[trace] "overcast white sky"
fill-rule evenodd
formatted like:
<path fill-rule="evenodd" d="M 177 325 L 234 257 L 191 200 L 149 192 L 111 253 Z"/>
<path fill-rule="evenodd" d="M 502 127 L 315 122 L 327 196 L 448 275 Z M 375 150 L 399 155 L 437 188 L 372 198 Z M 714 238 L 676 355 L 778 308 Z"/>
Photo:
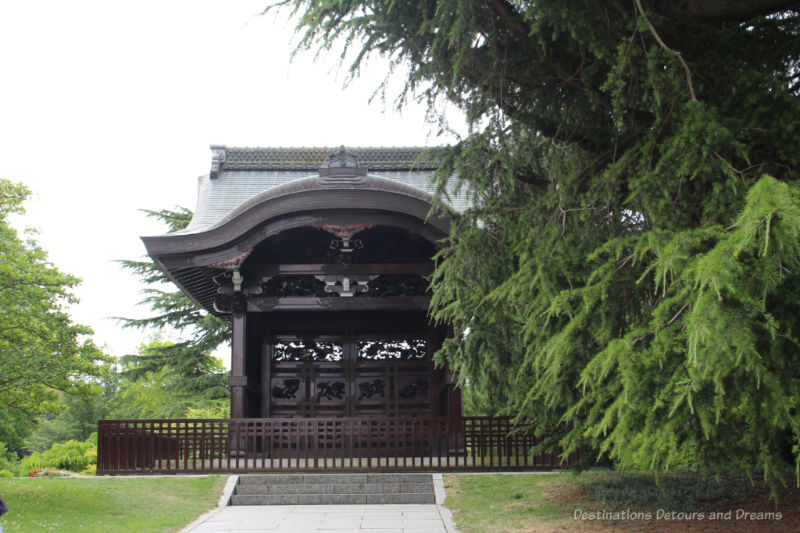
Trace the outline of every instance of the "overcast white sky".
<path fill-rule="evenodd" d="M 77 293 L 82 302 L 71 310 L 75 321 L 93 327 L 96 342 L 114 356 L 134 352 L 143 334 L 124 330 L 106 317 L 147 315 L 147 309 L 138 306 L 140 284 L 113 261 L 140 258 L 145 252 L 138 236 L 163 233 L 163 228 L 145 218 L 138 209 L 160 209 L 179 205 L 194 208 L 197 176 L 207 173 L 210 165 L 209 145 L 248 146 L 370 146 L 437 145 L 453 141 L 429 135 L 422 107 L 410 107 L 401 116 L 379 102 L 366 103 L 386 69 L 375 60 L 367 77 L 345 89 L 334 56 L 315 62 L 309 54 L 288 62 L 295 36 L 285 14 L 260 16 L 265 0 L 140 0 L 132 3 L 119 0 L 0 0 L 0 177 L 25 184 L 34 191 L 25 216 L 15 220 L 15 225 L 39 228 L 38 240 L 57 267 L 84 280 Z"/>

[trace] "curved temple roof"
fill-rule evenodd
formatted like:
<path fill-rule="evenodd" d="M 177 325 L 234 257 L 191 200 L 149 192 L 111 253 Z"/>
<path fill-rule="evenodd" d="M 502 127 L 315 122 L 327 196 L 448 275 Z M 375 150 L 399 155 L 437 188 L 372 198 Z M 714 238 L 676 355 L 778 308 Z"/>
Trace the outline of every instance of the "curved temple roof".
<path fill-rule="evenodd" d="M 209 174 L 198 178 L 198 199 L 193 219 L 185 230 L 160 236 L 142 238 L 149 253 L 170 278 L 201 306 L 210 310 L 210 298 L 215 289 L 210 280 L 217 271 L 212 269 L 244 253 L 252 243 L 235 242 L 269 219 L 307 210 L 378 209 L 425 221 L 440 235 L 447 232 L 450 223 L 438 216 L 427 217 L 433 191 L 430 178 L 440 163 L 423 148 L 236 148 L 212 146 L 212 164 Z M 452 208 L 462 211 L 466 206 L 465 196 L 451 194 L 449 203 Z"/>

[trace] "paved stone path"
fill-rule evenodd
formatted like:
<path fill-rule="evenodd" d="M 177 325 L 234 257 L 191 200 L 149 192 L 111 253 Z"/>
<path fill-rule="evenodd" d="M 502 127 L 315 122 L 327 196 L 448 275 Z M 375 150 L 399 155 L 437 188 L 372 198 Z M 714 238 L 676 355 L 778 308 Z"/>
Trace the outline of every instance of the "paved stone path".
<path fill-rule="evenodd" d="M 218 508 L 184 529 L 181 533 L 252 533 L 256 531 L 274 532 L 319 533 L 456 533 L 446 510 L 435 505 L 407 504 L 403 505 L 284 505 L 262 506 L 232 506 Z"/>
<path fill-rule="evenodd" d="M 258 531 L 273 532 L 322 533 L 458 533 L 449 510 L 442 506 L 446 497 L 441 474 L 433 474 L 434 491 L 437 504 L 365 505 L 282 505 L 260 506 L 228 506 L 230 498 L 236 484 L 237 476 L 230 476 L 217 507 L 182 529 L 180 533 L 252 533 Z"/>

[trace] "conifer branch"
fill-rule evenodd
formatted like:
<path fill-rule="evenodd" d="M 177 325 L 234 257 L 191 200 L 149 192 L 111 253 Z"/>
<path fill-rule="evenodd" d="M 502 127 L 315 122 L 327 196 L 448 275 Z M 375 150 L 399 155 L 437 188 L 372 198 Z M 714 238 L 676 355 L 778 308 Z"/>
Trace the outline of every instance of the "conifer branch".
<path fill-rule="evenodd" d="M 676 56 L 686 72 L 687 83 L 692 102 L 693 101 L 698 103 L 693 86 L 691 70 L 679 51 L 674 50 L 666 45 L 647 16 L 641 4 L 640 0 L 634 0 L 635 3 L 642 17 L 648 26 L 652 34 L 660 46 L 666 51 Z"/>
<path fill-rule="evenodd" d="M 666 327 L 667 327 L 671 326 L 683 313 L 687 308 L 689 304 L 686 304 L 667 322 Z"/>
<path fill-rule="evenodd" d="M 623 268 L 634 258 L 634 254 L 630 254 L 620 262 L 620 263 L 616 268 L 614 273 L 618 272 Z"/>

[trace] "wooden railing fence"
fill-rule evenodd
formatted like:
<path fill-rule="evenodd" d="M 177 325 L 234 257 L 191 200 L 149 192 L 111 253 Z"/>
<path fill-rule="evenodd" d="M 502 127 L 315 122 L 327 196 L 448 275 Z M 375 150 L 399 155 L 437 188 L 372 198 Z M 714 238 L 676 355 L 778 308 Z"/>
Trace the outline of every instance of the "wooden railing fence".
<path fill-rule="evenodd" d="M 509 417 L 397 417 L 393 418 L 318 418 L 135 420 L 99 420 L 98 425 L 98 474 L 326 471 L 454 471 L 554 469 L 575 463 L 578 455 L 572 455 L 562 464 L 557 451 L 533 456 L 532 449 L 539 442 L 533 430 L 516 428 Z"/>

